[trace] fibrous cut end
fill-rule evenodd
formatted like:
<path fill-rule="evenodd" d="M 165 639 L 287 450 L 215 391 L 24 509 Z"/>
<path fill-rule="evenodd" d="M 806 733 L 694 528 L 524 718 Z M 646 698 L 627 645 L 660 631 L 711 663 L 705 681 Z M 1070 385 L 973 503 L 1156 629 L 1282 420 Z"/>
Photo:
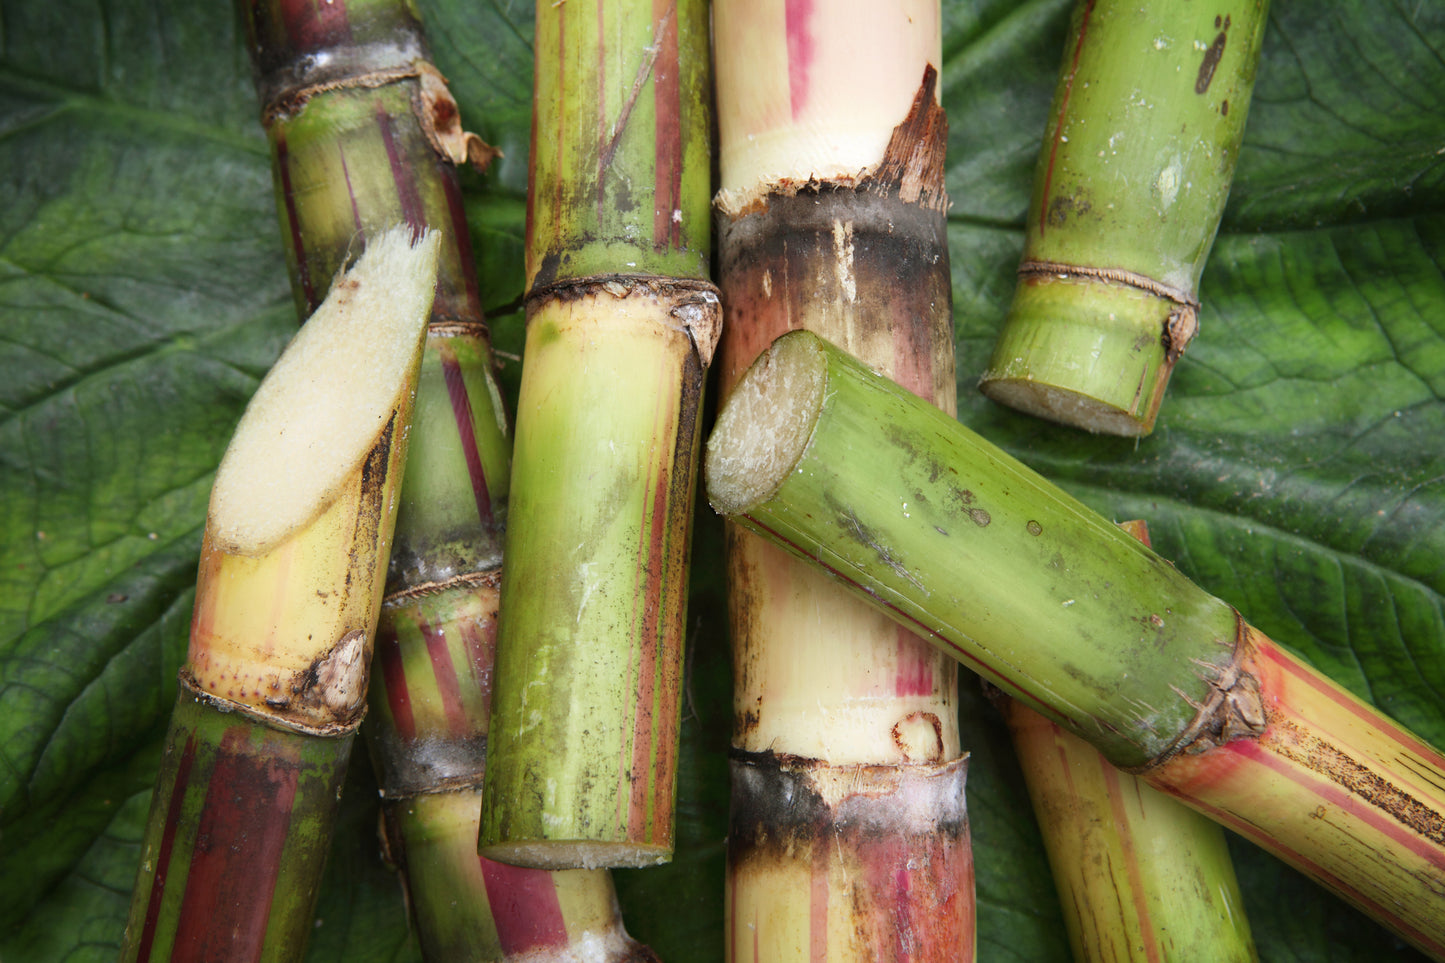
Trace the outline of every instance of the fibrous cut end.
<path fill-rule="evenodd" d="M 990 399 L 1031 415 L 1091 432 L 1127 437 L 1146 436 L 1152 427 L 1152 421 L 1073 390 L 1023 379 L 1009 380 L 1000 379 L 982 384 L 979 389 Z"/>
<path fill-rule="evenodd" d="M 434 230 L 413 242 L 410 228 L 400 225 L 371 240 L 353 267 L 336 278 L 326 299 L 296 335 L 253 395 L 222 460 L 212 492 L 208 525 L 212 538 L 227 552 L 244 555 L 261 555 L 325 509 L 371 448 L 405 397 L 428 320 L 436 283 L 439 236 Z"/>
<path fill-rule="evenodd" d="M 822 402 L 826 379 L 826 362 L 816 338 L 800 331 L 783 335 L 750 366 L 723 407 L 707 444 L 704 464 L 709 499 L 714 509 L 725 516 L 739 513 L 771 496 L 791 473 L 809 444 Z"/>

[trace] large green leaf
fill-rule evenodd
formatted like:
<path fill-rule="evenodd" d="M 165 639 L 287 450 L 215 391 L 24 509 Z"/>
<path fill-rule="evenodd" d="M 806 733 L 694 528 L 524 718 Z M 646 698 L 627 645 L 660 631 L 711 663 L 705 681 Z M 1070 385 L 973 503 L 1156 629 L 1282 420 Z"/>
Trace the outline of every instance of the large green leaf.
<path fill-rule="evenodd" d="M 188 625 L 199 533 L 212 472 L 234 419 L 294 326 L 265 150 L 235 19 L 225 5 L 161 0 L 0 0 L 0 716 L 0 956 L 10 963 L 115 958 L 154 765 Z M 1159 550 L 1257 624 L 1438 745 L 1445 741 L 1445 277 L 1445 7 L 1437 3 L 1276 3 L 1235 190 L 1203 286 L 1203 329 L 1177 373 L 1155 435 L 1140 443 L 1084 437 L 987 405 L 972 390 L 1012 291 L 1032 170 L 1062 47 L 1070 0 L 947 2 L 943 93 L 952 128 L 948 177 L 962 419 L 1113 517 L 1149 517 Z M 678 858 L 672 867 L 617 875 L 630 927 L 671 960 L 720 960 L 729 683 L 716 521 L 703 514 L 696 544 Z M 508 154 L 490 174 L 465 179 L 478 264 L 503 353 L 519 351 L 522 235 L 529 119 L 531 6 L 518 0 L 423 2 L 437 57 L 473 127 Z M 962 709 L 974 751 L 969 787 L 978 878 L 981 959 L 1054 962 L 1068 956 L 1041 848 L 1001 726 L 970 687 Z M 395 883 L 377 853 L 371 777 L 360 763 L 353 772 L 310 950 L 314 960 L 416 960 Z M 1277 862 L 1241 842 L 1234 850 L 1265 961 L 1419 959 L 1397 940 Z M 518 364 L 508 361 L 503 380 L 514 392 Z"/>

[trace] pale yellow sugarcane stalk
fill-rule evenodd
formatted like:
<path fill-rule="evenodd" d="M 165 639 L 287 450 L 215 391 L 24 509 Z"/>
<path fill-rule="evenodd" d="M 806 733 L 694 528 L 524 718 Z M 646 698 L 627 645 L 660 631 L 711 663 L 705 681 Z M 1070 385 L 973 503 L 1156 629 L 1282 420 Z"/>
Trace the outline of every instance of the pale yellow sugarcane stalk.
<path fill-rule="evenodd" d="M 735 688 L 727 921 L 730 960 L 969 959 L 973 948 L 972 870 L 962 789 L 966 770 L 957 727 L 956 669 L 938 652 L 751 535 L 731 530 L 728 538 Z M 714 6 L 722 189 L 716 198 L 725 315 L 722 385 L 726 393 L 759 351 L 781 332 L 801 326 L 842 344 L 909 389 L 951 412 L 956 398 L 942 174 L 947 125 L 937 99 L 941 20 L 936 2 L 810 4 L 725 0 Z"/>
<path fill-rule="evenodd" d="M 395 248 L 408 246 L 408 229 L 398 228 L 374 245 L 383 249 L 338 281 L 322 311 L 343 313 L 346 323 L 304 326 L 260 388 L 218 470 L 202 552 L 197 601 L 185 674 L 197 690 L 265 717 L 320 731 L 354 727 L 364 700 L 372 633 L 379 608 L 420 347 L 434 287 L 437 241 L 429 236 L 420 284 L 410 260 L 395 261 Z M 400 294 L 409 298 L 402 311 L 387 304 Z M 415 339 L 415 350 L 401 350 L 401 339 Z"/>

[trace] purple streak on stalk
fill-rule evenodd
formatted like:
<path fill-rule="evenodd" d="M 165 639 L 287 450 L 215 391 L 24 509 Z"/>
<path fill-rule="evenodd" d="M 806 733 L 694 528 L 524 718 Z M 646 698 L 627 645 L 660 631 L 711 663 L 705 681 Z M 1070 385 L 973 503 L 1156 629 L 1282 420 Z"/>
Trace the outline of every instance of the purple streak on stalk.
<path fill-rule="evenodd" d="M 503 953 L 508 955 L 522 953 L 532 949 L 566 947 L 570 942 L 551 871 L 516 867 L 479 858 L 488 900 Z"/>
<path fill-rule="evenodd" d="M 660 48 L 654 67 L 655 154 L 653 243 L 656 249 L 681 246 L 681 203 L 682 155 L 680 72 L 677 7 L 676 0 L 653 0 L 654 41 Z"/>
<path fill-rule="evenodd" d="M 172 963 L 195 963 L 259 961 L 266 948 L 265 938 L 297 790 L 298 772 L 294 758 L 274 758 L 250 746 L 249 724 L 230 727 L 221 742 L 199 820 L 171 958 Z"/>
<path fill-rule="evenodd" d="M 393 725 L 404 741 L 410 742 L 416 739 L 416 729 L 401 651 L 401 645 L 394 622 L 390 630 L 379 636 L 376 651 L 376 657 L 382 671 L 388 707 L 391 713 Z"/>
<path fill-rule="evenodd" d="M 485 527 L 490 528 L 495 524 L 486 477 L 475 435 L 475 429 L 468 391 L 460 365 L 454 353 L 444 344 L 440 349 L 443 375 L 467 466 L 479 520 Z"/>
<path fill-rule="evenodd" d="M 808 26 L 809 21 L 813 13 L 814 0 L 785 0 L 785 29 L 789 63 L 789 89 L 792 119 L 797 120 L 802 113 L 808 99 L 810 80 L 810 70 L 815 52 L 815 43 Z"/>
<path fill-rule="evenodd" d="M 363 230 L 363 225 L 354 188 L 350 179 L 349 168 L 346 162 L 345 152 L 338 147 L 338 152 L 353 216 L 353 222 L 356 231 L 361 234 Z"/>
<path fill-rule="evenodd" d="M 316 309 L 319 303 L 310 275 L 307 252 L 301 237 L 299 222 L 289 168 L 289 152 L 283 127 L 279 125 L 273 128 L 275 139 L 275 160 L 277 173 L 280 181 L 290 239 L 297 265 L 297 272 L 308 314 Z"/>
<path fill-rule="evenodd" d="M 423 620 L 418 620 L 418 627 L 423 637 L 432 668 L 432 672 L 451 735 L 462 737 L 466 735 L 469 729 L 466 710 L 450 650 L 447 644 L 445 629 L 432 626 Z"/>
<path fill-rule="evenodd" d="M 345 0 L 281 0 L 281 14 L 287 35 L 294 47 L 301 51 L 312 51 L 351 43 L 352 38 Z"/>
<path fill-rule="evenodd" d="M 176 777 L 174 781 L 165 824 L 156 858 L 156 866 L 137 955 L 137 963 L 148 963 L 152 951 L 177 829 L 182 817 L 182 810 L 196 751 L 196 737 L 192 734 L 187 740 L 177 765 Z"/>
<path fill-rule="evenodd" d="M 488 619 L 481 628 L 472 619 L 461 622 L 459 627 L 475 679 L 483 695 L 483 700 L 480 712 L 485 715 L 490 710 L 491 686 L 495 649 L 496 619 Z"/>
<path fill-rule="evenodd" d="M 380 130 L 404 219 L 412 231 L 413 239 L 418 238 L 427 225 L 424 206 L 416 185 L 407 166 L 399 151 L 394 134 L 392 120 L 384 105 L 378 104 L 376 108 L 377 123 Z"/>
<path fill-rule="evenodd" d="M 596 75 L 599 79 L 596 84 L 597 136 L 598 152 L 596 178 L 597 189 L 596 198 L 596 215 L 599 222 L 603 219 L 605 210 L 606 174 L 615 145 L 609 143 L 606 119 L 606 63 L 607 43 L 599 42 L 596 46 Z M 596 8 L 597 20 L 597 37 L 603 38 L 608 36 L 605 21 L 605 2 L 599 1 Z M 628 111 L 625 104 L 618 121 L 619 126 L 625 122 Z"/>
<path fill-rule="evenodd" d="M 439 178 L 444 192 L 451 229 L 450 233 L 455 241 L 459 272 L 465 290 L 466 306 L 457 312 L 461 317 L 481 321 L 483 317 L 479 286 L 461 192 L 456 171 L 450 164 L 437 162 Z M 439 303 L 442 299 L 442 285 L 439 277 L 437 297 Z M 434 308 L 433 317 L 437 316 L 438 310 Z"/>

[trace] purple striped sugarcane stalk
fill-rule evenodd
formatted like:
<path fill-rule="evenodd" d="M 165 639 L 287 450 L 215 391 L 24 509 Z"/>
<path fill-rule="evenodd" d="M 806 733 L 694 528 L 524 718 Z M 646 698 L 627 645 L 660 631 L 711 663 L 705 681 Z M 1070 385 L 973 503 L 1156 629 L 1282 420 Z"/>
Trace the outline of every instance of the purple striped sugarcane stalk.
<path fill-rule="evenodd" d="M 510 445 L 477 285 L 455 164 L 488 160 L 489 150 L 461 128 L 456 107 L 428 60 L 421 26 L 397 0 L 353 1 L 345 6 L 255 2 L 246 7 L 274 168 L 278 203 L 302 316 L 310 310 L 313 277 L 324 276 L 349 255 L 357 229 L 397 221 L 434 227 L 443 238 L 444 256 L 418 383 L 408 472 L 403 488 L 370 693 L 371 715 L 365 729 L 381 784 L 389 850 L 405 870 L 409 905 L 425 957 L 434 960 L 572 959 L 584 944 L 605 961 L 650 958 L 622 929 L 610 878 L 604 871 L 554 875 L 491 863 L 476 856 L 480 788 L 483 781 L 498 589 L 508 493 Z M 329 65 L 320 76 L 307 75 L 313 64 Z"/>

